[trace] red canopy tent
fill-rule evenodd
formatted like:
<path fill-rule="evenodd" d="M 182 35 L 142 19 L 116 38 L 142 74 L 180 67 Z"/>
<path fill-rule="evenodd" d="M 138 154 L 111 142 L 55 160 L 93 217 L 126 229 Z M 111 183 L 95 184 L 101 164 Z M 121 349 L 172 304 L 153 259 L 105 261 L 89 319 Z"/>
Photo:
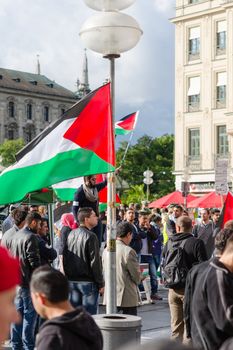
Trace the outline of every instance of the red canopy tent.
<path fill-rule="evenodd" d="M 189 208 L 221 208 L 223 205 L 226 198 L 226 195 L 219 195 L 215 193 L 217 192 L 212 192 L 205 194 L 205 195 L 194 200 L 189 202 L 187 206 Z"/>
<path fill-rule="evenodd" d="M 159 199 L 154 201 L 149 204 L 149 208 L 161 208 L 166 207 L 170 204 L 175 204 L 184 205 L 184 197 L 183 197 L 181 192 L 179 191 L 175 191 Z M 187 203 L 191 202 L 192 201 L 198 197 L 193 196 L 189 194 L 187 197 Z"/>

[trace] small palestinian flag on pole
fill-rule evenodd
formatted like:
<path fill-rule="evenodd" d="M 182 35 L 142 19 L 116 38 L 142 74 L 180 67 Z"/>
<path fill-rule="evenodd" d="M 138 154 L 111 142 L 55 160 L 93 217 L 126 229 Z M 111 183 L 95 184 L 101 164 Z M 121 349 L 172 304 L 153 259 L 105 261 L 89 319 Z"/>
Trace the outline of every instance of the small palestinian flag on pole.
<path fill-rule="evenodd" d="M 134 112 L 124 117 L 117 122 L 115 124 L 115 135 L 124 135 L 128 134 L 135 129 L 139 112 Z"/>
<path fill-rule="evenodd" d="M 23 199 L 27 193 L 45 188 L 62 181 L 77 177 L 94 174 L 111 172 L 115 170 L 115 156 L 114 141 L 110 95 L 110 83 L 101 87 L 87 95 L 64 114 L 61 118 L 50 124 L 47 128 L 20 151 L 16 156 L 17 162 L 13 165 L 7 168 L 0 176 L 0 204 L 5 204 L 17 202 Z"/>

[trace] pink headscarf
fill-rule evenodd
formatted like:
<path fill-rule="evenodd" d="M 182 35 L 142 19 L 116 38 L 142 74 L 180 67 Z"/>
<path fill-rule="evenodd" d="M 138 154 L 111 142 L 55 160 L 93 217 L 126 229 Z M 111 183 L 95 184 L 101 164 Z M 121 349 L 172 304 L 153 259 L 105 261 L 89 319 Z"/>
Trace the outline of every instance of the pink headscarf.
<path fill-rule="evenodd" d="M 69 228 L 74 229 L 78 227 L 76 221 L 75 223 L 74 217 L 72 213 L 64 213 L 61 217 L 61 222 L 62 226 L 68 226 Z"/>

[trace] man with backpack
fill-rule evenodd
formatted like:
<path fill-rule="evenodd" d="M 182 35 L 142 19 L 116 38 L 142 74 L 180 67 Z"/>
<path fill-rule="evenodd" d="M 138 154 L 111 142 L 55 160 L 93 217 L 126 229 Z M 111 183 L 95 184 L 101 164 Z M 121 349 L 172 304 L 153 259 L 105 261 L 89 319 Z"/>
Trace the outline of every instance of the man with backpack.
<path fill-rule="evenodd" d="M 171 322 L 172 338 L 185 342 L 186 342 L 186 335 L 184 321 L 183 307 L 185 283 L 188 272 L 194 264 L 200 263 L 207 260 L 206 250 L 203 241 L 192 236 L 191 232 L 192 230 L 192 222 L 190 218 L 186 216 L 180 216 L 176 223 L 176 233 L 171 236 L 164 248 L 163 255 L 163 263 L 162 263 L 165 282 L 165 286 L 169 289 L 168 299 L 171 316 Z"/>

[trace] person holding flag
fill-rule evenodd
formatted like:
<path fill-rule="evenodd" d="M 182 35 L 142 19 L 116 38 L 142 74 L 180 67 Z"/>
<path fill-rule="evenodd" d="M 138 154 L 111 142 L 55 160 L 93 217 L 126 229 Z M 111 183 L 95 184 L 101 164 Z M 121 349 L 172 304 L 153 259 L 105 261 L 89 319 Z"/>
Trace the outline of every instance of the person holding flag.
<path fill-rule="evenodd" d="M 107 178 L 105 178 L 103 182 L 96 184 L 96 175 L 90 175 L 88 176 L 84 176 L 84 182 L 77 190 L 74 195 L 74 199 L 72 208 L 73 214 L 77 223 L 78 223 L 78 217 L 77 219 L 78 210 L 81 208 L 88 207 L 92 208 L 96 215 L 99 219 L 99 199 L 98 195 L 99 191 L 106 187 L 107 183 Z M 102 233 L 101 222 L 98 218 L 98 223 L 92 230 L 96 234 L 99 241 L 99 245 L 101 245 L 102 239 Z"/>

